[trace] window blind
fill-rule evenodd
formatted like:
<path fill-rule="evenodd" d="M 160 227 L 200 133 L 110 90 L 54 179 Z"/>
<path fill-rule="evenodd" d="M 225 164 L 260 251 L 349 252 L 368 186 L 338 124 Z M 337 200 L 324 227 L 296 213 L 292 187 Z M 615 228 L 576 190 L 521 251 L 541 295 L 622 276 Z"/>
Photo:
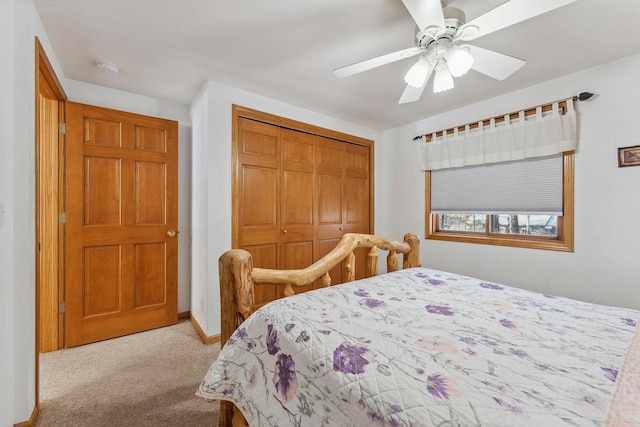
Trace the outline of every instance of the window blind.
<path fill-rule="evenodd" d="M 436 214 L 455 213 L 472 213 L 495 214 L 505 213 L 520 214 L 563 215 L 563 154 L 553 156 L 532 158 L 519 161 L 436 170 L 431 172 L 431 211 Z"/>

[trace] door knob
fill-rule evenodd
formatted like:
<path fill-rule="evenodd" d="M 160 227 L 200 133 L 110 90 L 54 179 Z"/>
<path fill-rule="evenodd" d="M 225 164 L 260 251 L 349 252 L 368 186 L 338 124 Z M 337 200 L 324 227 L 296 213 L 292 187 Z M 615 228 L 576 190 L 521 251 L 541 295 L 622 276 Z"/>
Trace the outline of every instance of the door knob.
<path fill-rule="evenodd" d="M 170 237 L 175 237 L 177 235 L 178 231 L 172 229 L 167 231 L 167 235 Z"/>
<path fill-rule="evenodd" d="M 287 230 L 286 229 L 282 231 L 283 234 L 287 234 Z"/>

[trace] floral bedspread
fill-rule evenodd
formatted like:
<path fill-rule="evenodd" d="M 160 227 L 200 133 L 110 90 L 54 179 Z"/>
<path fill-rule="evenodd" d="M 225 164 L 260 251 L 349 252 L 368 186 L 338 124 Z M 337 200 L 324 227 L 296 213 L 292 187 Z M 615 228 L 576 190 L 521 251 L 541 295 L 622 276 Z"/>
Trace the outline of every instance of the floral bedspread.
<path fill-rule="evenodd" d="M 209 370 L 196 393 L 205 398 L 229 400 L 238 406 L 251 426 L 383 426 L 604 426 L 607 406 L 628 345 L 634 335 L 639 311 L 591 304 L 522 290 L 463 276 L 418 267 L 274 301 L 256 312 L 236 331 Z"/>

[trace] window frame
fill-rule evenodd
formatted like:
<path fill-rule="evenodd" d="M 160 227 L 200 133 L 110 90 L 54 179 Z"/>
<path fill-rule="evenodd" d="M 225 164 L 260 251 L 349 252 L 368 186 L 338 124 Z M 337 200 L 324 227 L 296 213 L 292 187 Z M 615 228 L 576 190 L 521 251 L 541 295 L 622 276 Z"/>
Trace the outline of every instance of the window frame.
<path fill-rule="evenodd" d="M 487 214 L 485 232 L 445 231 L 439 230 L 439 215 L 431 212 L 431 171 L 425 171 L 425 239 L 467 243 L 484 244 L 535 249 L 550 250 L 570 252 L 574 252 L 574 197 L 575 155 L 574 151 L 563 152 L 563 215 L 557 217 L 557 237 L 532 236 L 528 235 L 510 235 L 491 233 L 489 229 L 490 222 Z"/>

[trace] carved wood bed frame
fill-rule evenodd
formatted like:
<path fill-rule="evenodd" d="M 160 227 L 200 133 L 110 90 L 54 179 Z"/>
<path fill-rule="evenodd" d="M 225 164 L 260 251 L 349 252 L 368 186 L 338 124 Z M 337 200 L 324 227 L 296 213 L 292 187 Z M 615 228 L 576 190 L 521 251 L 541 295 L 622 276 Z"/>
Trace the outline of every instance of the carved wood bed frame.
<path fill-rule="evenodd" d="M 254 286 L 262 284 L 284 284 L 284 297 L 294 295 L 293 287 L 307 286 L 320 278 L 323 287 L 331 286 L 329 271 L 344 260 L 345 282 L 353 281 L 355 277 L 355 258 L 353 251 L 358 248 L 371 248 L 367 256 L 365 277 L 378 275 L 378 249 L 387 250 L 387 272 L 398 271 L 398 253 L 403 253 L 403 268 L 420 267 L 419 238 L 414 234 L 405 234 L 403 243 L 375 235 L 346 233 L 335 248 L 321 259 L 305 269 L 293 270 L 278 270 L 253 268 L 251 253 L 241 249 L 233 249 L 224 253 L 219 259 L 220 296 L 221 310 L 221 345 L 224 345 L 240 324 L 259 308 L 254 302 Z M 220 401 L 220 427 L 248 426 L 240 411 L 230 402 Z"/>

